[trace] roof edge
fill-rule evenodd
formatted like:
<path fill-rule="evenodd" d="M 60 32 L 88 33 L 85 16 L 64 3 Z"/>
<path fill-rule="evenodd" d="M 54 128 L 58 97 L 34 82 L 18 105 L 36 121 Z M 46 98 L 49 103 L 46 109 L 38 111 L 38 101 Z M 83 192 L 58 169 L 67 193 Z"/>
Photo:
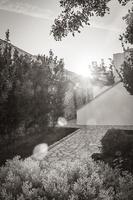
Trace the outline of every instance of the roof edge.
<path fill-rule="evenodd" d="M 104 94 L 113 88 L 121 82 L 123 81 L 120 81 L 122 80 L 118 81 L 115 83 L 110 87 L 106 89 L 99 94 L 95 96 L 92 100 L 87 103 L 83 105 L 79 108 L 78 107 L 77 111 L 81 109 L 85 106 L 90 103 Z"/>

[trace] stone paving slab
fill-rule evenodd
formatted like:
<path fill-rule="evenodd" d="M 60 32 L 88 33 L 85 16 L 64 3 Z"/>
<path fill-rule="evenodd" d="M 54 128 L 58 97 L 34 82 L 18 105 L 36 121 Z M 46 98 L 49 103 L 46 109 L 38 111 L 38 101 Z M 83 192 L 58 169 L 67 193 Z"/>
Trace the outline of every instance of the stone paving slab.
<path fill-rule="evenodd" d="M 112 128 L 112 126 L 88 126 L 80 128 L 78 131 L 77 131 L 73 133 L 68 137 L 67 137 L 60 141 L 55 145 L 54 146 L 49 148 L 49 151 L 45 159 L 49 164 L 49 165 L 54 164 L 61 161 L 65 161 L 70 162 L 68 161 L 73 161 L 76 159 L 80 159 L 85 156 L 91 156 L 93 153 L 98 152 L 99 152 L 100 141 L 102 137 L 106 132 L 109 128 Z M 129 129 L 133 129 L 133 126 L 115 126 L 115 128 Z"/>

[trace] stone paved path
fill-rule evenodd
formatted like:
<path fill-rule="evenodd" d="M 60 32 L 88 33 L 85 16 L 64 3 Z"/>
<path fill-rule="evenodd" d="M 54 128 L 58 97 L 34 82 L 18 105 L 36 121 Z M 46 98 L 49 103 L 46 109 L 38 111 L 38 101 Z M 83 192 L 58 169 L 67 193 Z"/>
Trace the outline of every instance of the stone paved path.
<path fill-rule="evenodd" d="M 83 127 L 79 130 L 74 133 L 66 139 L 60 142 L 52 148 L 51 147 L 45 159 L 49 164 L 49 165 L 52 164 L 62 161 L 72 161 L 76 159 L 79 159 L 84 156 L 91 156 L 92 153 L 96 152 L 100 151 L 99 150 L 98 146 L 100 146 L 100 140 L 102 137 L 110 127 L 110 126 L 92 126 L 88 127 Z M 123 127 L 121 128 L 128 129 L 133 129 L 133 127 Z M 122 127 L 117 127 L 120 128 Z"/>

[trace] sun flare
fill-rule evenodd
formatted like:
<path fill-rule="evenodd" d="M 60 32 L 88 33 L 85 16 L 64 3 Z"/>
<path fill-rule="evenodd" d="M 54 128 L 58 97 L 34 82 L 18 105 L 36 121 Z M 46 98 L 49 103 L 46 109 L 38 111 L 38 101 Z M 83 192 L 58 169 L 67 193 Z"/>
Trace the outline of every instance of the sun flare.
<path fill-rule="evenodd" d="M 82 76 L 88 78 L 86 77 L 90 78 L 94 78 L 92 76 L 91 69 L 90 71 L 89 67 L 85 67 L 87 68 L 83 67 L 78 69 L 77 69 L 76 73 L 77 73 Z"/>

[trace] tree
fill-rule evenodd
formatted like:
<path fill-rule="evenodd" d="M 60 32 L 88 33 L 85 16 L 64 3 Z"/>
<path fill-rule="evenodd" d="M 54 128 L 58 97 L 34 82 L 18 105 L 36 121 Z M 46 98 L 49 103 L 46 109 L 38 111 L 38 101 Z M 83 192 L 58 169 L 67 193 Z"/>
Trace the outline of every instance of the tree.
<path fill-rule="evenodd" d="M 89 66 L 89 70 L 90 70 L 92 76 L 91 81 L 95 84 L 109 85 L 113 85 L 114 83 L 114 77 L 115 79 L 113 72 L 113 66 L 111 62 L 108 68 L 106 65 L 107 64 L 105 64 L 103 59 L 102 59 L 100 64 L 98 66 L 97 62 L 92 62 L 92 66 Z"/>
<path fill-rule="evenodd" d="M 59 117 L 64 116 L 64 100 L 66 89 L 66 82 L 64 76 L 64 63 L 62 59 L 58 60 L 58 59 L 50 49 L 49 56 L 41 55 L 38 56 L 36 62 L 33 62 L 32 66 L 31 75 L 31 79 L 33 92 L 34 96 L 33 101 L 33 108 L 35 109 L 31 109 L 31 112 L 34 120 L 33 121 L 34 124 L 39 124 L 41 127 L 45 125 L 45 126 L 50 122 L 53 126 L 56 124 Z"/>
<path fill-rule="evenodd" d="M 54 57 L 52 50 L 50 50 L 49 55 L 49 57 L 47 57 L 49 65 L 49 88 L 48 86 L 49 91 L 48 95 L 49 103 L 49 108 L 50 112 L 49 114 L 51 121 L 52 125 L 55 126 L 59 117 L 63 117 L 64 115 L 64 101 L 67 85 L 67 83 L 64 76 L 64 63 L 62 59 L 58 60 L 58 58 L 56 57 Z"/>
<path fill-rule="evenodd" d="M 123 16 L 123 20 L 125 20 L 127 27 L 126 25 L 126 29 L 124 33 L 122 33 L 124 34 L 120 36 L 120 40 L 122 41 L 122 44 L 126 43 L 126 44 L 130 43 L 128 44 L 133 44 L 133 6 L 132 8 L 128 10 L 128 14 L 124 17 Z"/>
<path fill-rule="evenodd" d="M 60 7 L 63 9 L 60 15 L 56 18 L 52 27 L 51 33 L 52 33 L 55 39 L 56 40 L 60 40 L 68 35 L 68 33 L 72 33 L 73 37 L 75 34 L 75 32 L 79 32 L 80 34 L 80 28 L 84 27 L 84 25 L 90 25 L 90 18 L 94 16 L 98 16 L 102 17 L 105 16 L 106 13 L 109 13 L 110 9 L 109 10 L 108 4 L 111 0 L 87 0 L 60 0 Z M 131 0 L 118 0 L 118 2 L 122 5 L 126 5 L 129 1 L 133 1 Z"/>
<path fill-rule="evenodd" d="M 65 85 L 64 72 L 64 65 L 63 60 L 58 60 L 54 55 L 51 50 L 49 56 L 37 56 L 34 59 L 31 55 L 21 53 L 21 51 L 13 46 L 10 42 L 9 35 L 9 29 L 6 33 L 6 40 L 2 43 L 0 51 L 0 134 L 3 135 L 15 136 L 19 128 L 24 127 L 23 132 L 27 132 L 29 128 L 33 128 L 38 127 L 38 131 L 40 131 L 48 126 L 49 120 L 50 115 L 54 125 L 57 121 L 58 117 L 63 116 L 64 108 Z"/>
<path fill-rule="evenodd" d="M 0 105 L 0 114 L 1 112 L 0 119 L 0 134 L 3 135 L 12 135 L 13 131 L 17 130 L 16 129 L 19 125 L 21 121 L 21 114 L 20 110 L 21 106 L 19 106 L 18 101 L 21 92 L 18 91 L 18 86 L 20 81 L 21 83 L 20 77 L 18 77 L 18 72 L 20 75 L 20 66 L 18 62 L 18 54 L 16 50 L 13 52 L 11 44 L 8 42 L 10 41 L 9 36 L 9 29 L 6 33 L 6 37 L 4 45 L 5 45 L 2 49 L 1 47 L 0 56 L 0 100 L 1 98 Z"/>
<path fill-rule="evenodd" d="M 120 37 L 120 38 L 124 52 L 125 58 L 123 65 L 122 63 L 121 71 L 120 71 L 122 79 L 124 86 L 131 95 L 133 95 L 133 49 L 128 47 L 127 48 L 124 46 L 131 44 L 129 45 L 133 45 L 133 8 L 130 10 L 129 10 L 127 15 L 123 18 L 125 21 L 127 26 L 125 32 Z"/>
<path fill-rule="evenodd" d="M 1 48 L 0 51 L 0 114 L 0 134 L 3 135 L 7 133 L 8 131 L 8 127 L 6 127 L 7 121 L 7 101 L 9 93 L 12 87 L 12 72 L 11 68 L 12 64 L 11 53 L 11 48 L 10 44 L 6 43 L 4 49 Z"/>
<path fill-rule="evenodd" d="M 121 73 L 122 79 L 124 86 L 131 95 L 133 95 L 133 52 L 131 52 L 130 55 L 130 57 L 125 60 L 121 68 Z"/>
<path fill-rule="evenodd" d="M 51 35 L 52 33 L 55 39 L 56 40 L 60 40 L 64 37 L 66 37 L 70 32 L 74 36 L 76 31 L 80 33 L 80 28 L 83 28 L 85 24 L 86 25 L 90 25 L 90 18 L 94 16 L 98 16 L 102 17 L 106 14 L 110 12 L 110 10 L 108 6 L 108 3 L 112 0 L 98 0 L 100 1 L 94 0 L 60 0 L 60 7 L 63 9 L 61 13 L 55 20 L 53 26 L 52 24 Z M 129 55 L 130 58 L 126 59 L 125 60 L 124 64 L 122 65 L 121 72 L 118 72 L 118 73 L 126 88 L 130 93 L 131 94 L 133 94 L 133 89 L 131 89 L 133 86 L 132 80 L 131 76 L 133 72 L 133 62 L 132 55 Z M 123 51 L 127 51 L 124 44 L 133 44 L 133 6 L 128 12 L 128 14 L 123 18 L 126 22 L 127 27 L 125 33 L 119 37 L 122 43 Z M 132 0 L 118 0 L 119 3 L 123 6 L 127 4 L 128 2 L 132 2 Z M 110 69 L 111 73 L 109 77 L 109 81 L 114 82 L 114 78 L 112 72 L 112 66 Z"/>
<path fill-rule="evenodd" d="M 6 42 L 10 42 L 10 32 L 8 28 L 7 31 L 5 33 L 5 40 Z"/>
<path fill-rule="evenodd" d="M 31 91 L 31 99 L 29 109 L 29 117 L 27 125 L 28 127 L 33 126 L 38 126 L 40 130 L 41 130 L 47 127 L 48 123 L 49 104 L 48 99 L 48 77 L 49 75 L 47 69 L 48 71 L 48 66 L 44 56 L 39 56 L 38 55 L 37 60 L 33 61 L 31 65 L 30 75 L 29 76 L 30 86 L 29 90 Z"/>
<path fill-rule="evenodd" d="M 1 112 L 0 119 L 0 134 L 3 135 L 9 135 L 11 136 L 13 132 L 15 136 L 15 134 L 16 129 L 21 125 L 19 124 L 21 124 L 25 122 L 27 118 L 27 116 L 29 97 L 26 92 L 27 91 L 26 84 L 28 80 L 29 66 L 30 66 L 29 59 L 24 56 L 20 56 L 17 50 L 12 48 L 12 45 L 7 41 L 10 41 L 9 36 L 9 30 L 4 45 L 6 45 L 2 47 L 0 53 L 0 114 Z"/>
<path fill-rule="evenodd" d="M 111 59 L 110 58 L 111 63 L 110 61 L 109 69 L 106 75 L 108 76 L 106 76 L 107 78 L 107 84 L 109 85 L 113 85 L 115 82 L 115 78 L 113 70 L 113 63 Z"/>
<path fill-rule="evenodd" d="M 47 99 L 47 87 L 41 82 L 47 82 L 46 78 L 47 76 L 46 70 L 41 67 L 38 61 L 34 60 L 28 55 L 24 55 L 19 52 L 18 49 L 13 47 L 11 43 L 9 43 L 10 39 L 9 38 L 9 29 L 6 33 L 6 38 L 4 43 L 2 44 L 0 52 L 0 114 L 0 135 L 7 135 L 11 136 L 17 134 L 17 129 L 22 127 L 23 124 L 26 129 L 23 131 L 32 126 L 33 128 L 36 124 L 45 126 L 48 124 L 48 120 L 47 113 L 48 103 L 46 103 Z M 37 89 L 41 86 L 41 90 Z"/>

